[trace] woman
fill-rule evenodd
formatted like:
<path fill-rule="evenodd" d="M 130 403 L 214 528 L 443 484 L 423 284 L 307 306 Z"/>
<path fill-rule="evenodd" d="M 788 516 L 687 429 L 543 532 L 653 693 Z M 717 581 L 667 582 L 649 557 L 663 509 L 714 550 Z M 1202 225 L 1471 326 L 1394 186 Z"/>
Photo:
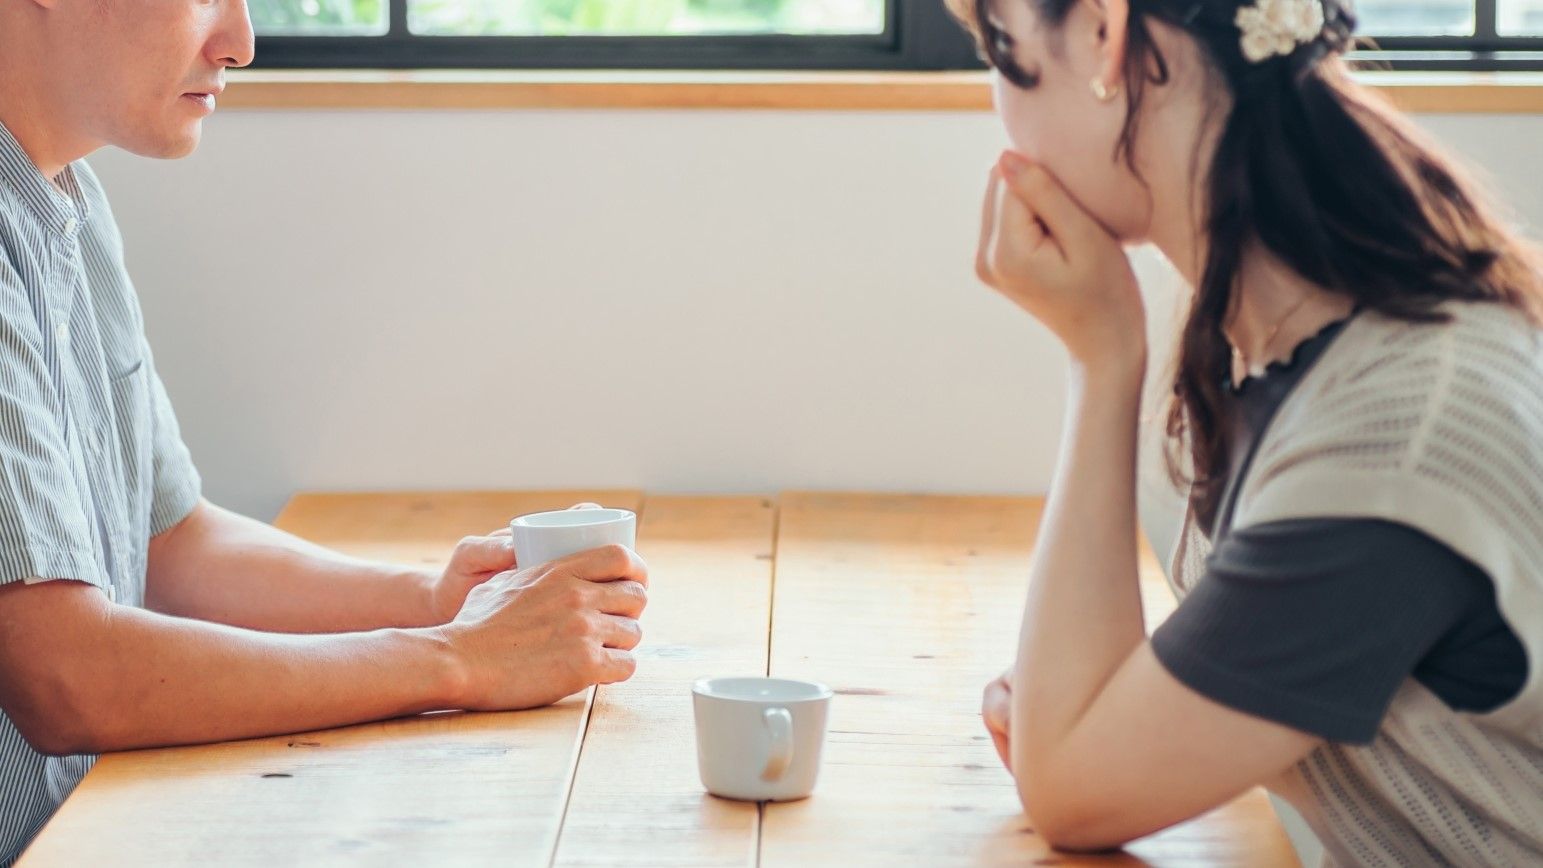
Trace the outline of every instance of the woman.
<path fill-rule="evenodd" d="M 1052 329 L 1070 354 L 1069 420 L 1034 562 L 1015 667 L 986 689 L 984 717 L 1038 832 L 1063 849 L 1110 848 L 1205 812 L 1262 783 L 1300 808 L 1337 864 L 1543 864 L 1543 485 L 1543 273 L 1537 255 L 1511 234 L 1449 161 L 1347 74 L 1341 58 L 1354 25 L 1346 0 L 954 0 L 995 71 L 997 104 L 1013 145 L 992 172 L 978 260 L 980 277 Z M 1182 598 L 1178 611 L 1147 641 L 1138 593 L 1135 494 L 1139 396 L 1147 364 L 1144 311 L 1121 244 L 1152 241 L 1196 289 L 1179 345 L 1168 426 L 1171 473 L 1189 490 L 1189 507 L 1170 575 Z"/>

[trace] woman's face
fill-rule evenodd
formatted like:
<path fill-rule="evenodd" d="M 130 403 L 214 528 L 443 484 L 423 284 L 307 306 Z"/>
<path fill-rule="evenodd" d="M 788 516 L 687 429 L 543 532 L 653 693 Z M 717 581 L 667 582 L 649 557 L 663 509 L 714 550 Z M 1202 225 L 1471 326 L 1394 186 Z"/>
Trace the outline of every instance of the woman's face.
<path fill-rule="evenodd" d="M 1048 169 L 1083 207 L 1113 235 L 1126 243 L 1146 240 L 1151 219 L 1150 195 L 1127 163 L 1125 153 L 1116 153 L 1128 109 L 1123 91 L 1105 102 L 1097 99 L 1090 84 L 1104 67 L 1106 53 L 1101 14 L 1089 0 L 1076 1 L 1059 28 L 1040 21 L 1033 0 L 995 0 L 988 33 L 999 32 L 998 55 L 1012 58 L 1017 70 L 1000 69 L 993 75 L 995 103 L 1014 149 Z M 1139 160 L 1143 149 L 1139 145 L 1134 149 Z M 1023 87 L 1008 79 L 1018 77 Z"/>

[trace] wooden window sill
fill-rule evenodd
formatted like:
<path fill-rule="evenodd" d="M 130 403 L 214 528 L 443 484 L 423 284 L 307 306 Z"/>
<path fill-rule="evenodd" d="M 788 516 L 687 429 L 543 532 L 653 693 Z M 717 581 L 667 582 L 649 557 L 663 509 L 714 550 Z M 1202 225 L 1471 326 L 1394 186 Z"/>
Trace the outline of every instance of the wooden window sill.
<path fill-rule="evenodd" d="M 988 111 L 992 106 L 987 74 L 979 72 L 879 72 L 871 73 L 568 71 L 259 71 L 232 71 L 221 106 L 236 109 L 734 109 L 869 111 Z M 1543 113 L 1543 73 L 1366 73 L 1361 76 L 1407 111 L 1425 113 L 1504 114 Z"/>

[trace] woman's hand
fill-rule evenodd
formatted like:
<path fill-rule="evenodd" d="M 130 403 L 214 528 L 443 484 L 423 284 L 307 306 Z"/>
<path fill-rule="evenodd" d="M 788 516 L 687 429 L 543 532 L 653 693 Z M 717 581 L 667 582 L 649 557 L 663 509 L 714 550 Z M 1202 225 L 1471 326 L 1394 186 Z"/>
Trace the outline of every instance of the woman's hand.
<path fill-rule="evenodd" d="M 1012 769 L 1009 735 L 1011 712 L 1013 670 L 1009 668 L 999 677 L 988 684 L 985 689 L 982 702 L 982 714 L 983 720 L 1001 760 L 1011 773 Z"/>
<path fill-rule="evenodd" d="M 1053 330 L 1075 360 L 1086 365 L 1116 363 L 1146 365 L 1146 339 L 1144 310 L 1135 278 L 1119 241 L 1082 208 L 1046 169 L 1013 152 L 1005 152 L 993 171 L 985 202 L 977 263 L 979 277 Z"/>

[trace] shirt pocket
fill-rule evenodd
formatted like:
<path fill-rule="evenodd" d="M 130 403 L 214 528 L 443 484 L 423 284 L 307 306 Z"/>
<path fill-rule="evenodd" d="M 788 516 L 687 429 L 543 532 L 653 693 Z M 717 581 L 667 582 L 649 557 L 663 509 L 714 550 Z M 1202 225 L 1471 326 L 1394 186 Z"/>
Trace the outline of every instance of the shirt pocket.
<path fill-rule="evenodd" d="M 138 552 L 142 547 L 138 542 L 148 538 L 148 523 L 153 477 L 151 442 L 152 438 L 148 373 L 145 360 L 142 356 L 111 377 L 107 389 L 112 405 L 112 422 L 103 433 L 107 441 L 101 445 L 105 453 L 110 455 L 118 488 L 108 495 L 118 501 L 108 509 L 114 519 L 112 528 L 115 547 L 126 554 Z M 139 566 L 132 562 L 125 565 L 132 568 Z"/>

